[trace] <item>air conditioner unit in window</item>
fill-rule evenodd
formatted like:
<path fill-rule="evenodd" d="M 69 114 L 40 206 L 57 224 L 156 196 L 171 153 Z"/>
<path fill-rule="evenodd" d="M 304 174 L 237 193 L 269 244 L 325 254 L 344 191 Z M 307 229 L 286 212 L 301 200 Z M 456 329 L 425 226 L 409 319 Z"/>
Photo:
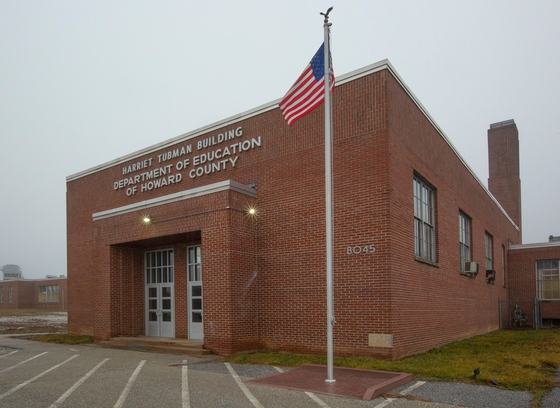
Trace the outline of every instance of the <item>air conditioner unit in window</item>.
<path fill-rule="evenodd" d="M 479 270 L 479 264 L 476 262 L 465 262 L 465 268 L 463 272 L 472 276 L 476 276 Z"/>

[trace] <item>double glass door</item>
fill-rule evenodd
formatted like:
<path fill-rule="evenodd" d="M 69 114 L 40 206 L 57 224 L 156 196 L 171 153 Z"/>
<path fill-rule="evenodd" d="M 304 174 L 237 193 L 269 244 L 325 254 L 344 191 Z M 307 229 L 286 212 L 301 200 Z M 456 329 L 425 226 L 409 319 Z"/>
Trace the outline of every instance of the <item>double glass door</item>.
<path fill-rule="evenodd" d="M 160 251 L 147 252 L 145 255 L 145 270 L 146 284 L 145 288 L 146 310 L 146 336 L 161 337 L 175 337 L 174 306 L 174 287 L 173 283 L 174 267 L 174 263 L 173 250 L 164 250 Z"/>

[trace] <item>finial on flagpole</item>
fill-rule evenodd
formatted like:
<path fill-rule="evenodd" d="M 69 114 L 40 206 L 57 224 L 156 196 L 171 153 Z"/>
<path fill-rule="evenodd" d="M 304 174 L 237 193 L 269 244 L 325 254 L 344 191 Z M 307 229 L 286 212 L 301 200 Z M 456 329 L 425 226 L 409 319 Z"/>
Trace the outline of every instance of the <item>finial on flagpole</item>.
<path fill-rule="evenodd" d="M 333 7 L 330 7 L 327 11 L 326 13 L 322 13 L 322 12 L 319 14 L 324 16 L 324 23 L 328 23 L 329 13 L 332 11 Z"/>

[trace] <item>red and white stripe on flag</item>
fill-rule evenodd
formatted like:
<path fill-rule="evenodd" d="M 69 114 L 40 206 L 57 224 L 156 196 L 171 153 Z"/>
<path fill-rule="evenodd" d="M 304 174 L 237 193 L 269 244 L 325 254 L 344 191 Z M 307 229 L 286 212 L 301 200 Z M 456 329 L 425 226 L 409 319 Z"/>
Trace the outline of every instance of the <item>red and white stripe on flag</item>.
<path fill-rule="evenodd" d="M 290 126 L 296 121 L 308 114 L 316 108 L 321 105 L 325 98 L 324 91 L 324 45 L 323 43 L 303 72 L 281 101 L 279 105 L 285 119 Z M 334 86 L 334 74 L 331 62 L 330 67 L 330 80 L 329 87 L 331 93 Z"/>

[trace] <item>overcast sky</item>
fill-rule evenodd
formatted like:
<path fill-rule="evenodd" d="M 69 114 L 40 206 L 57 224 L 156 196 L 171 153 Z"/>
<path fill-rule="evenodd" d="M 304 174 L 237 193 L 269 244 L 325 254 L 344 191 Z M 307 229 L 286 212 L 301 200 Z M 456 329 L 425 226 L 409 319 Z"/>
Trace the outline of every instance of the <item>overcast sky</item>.
<path fill-rule="evenodd" d="M 66 276 L 66 177 L 79 172 L 282 97 L 323 42 L 322 12 L 331 7 L 333 65 L 337 76 L 387 58 L 486 186 L 488 177 L 487 132 L 489 124 L 514 118 L 520 133 L 521 169 L 524 243 L 546 242 L 551 234 L 560 236 L 560 172 L 557 165 L 560 147 L 560 81 L 560 2 L 535 0 L 405 1 L 392 0 L 268 1 L 264 0 L 212 1 L 57 1 L 0 0 L 0 207 L 3 217 L 0 229 L 0 264 L 20 264 L 26 278 L 41 278 L 48 274 Z"/>

